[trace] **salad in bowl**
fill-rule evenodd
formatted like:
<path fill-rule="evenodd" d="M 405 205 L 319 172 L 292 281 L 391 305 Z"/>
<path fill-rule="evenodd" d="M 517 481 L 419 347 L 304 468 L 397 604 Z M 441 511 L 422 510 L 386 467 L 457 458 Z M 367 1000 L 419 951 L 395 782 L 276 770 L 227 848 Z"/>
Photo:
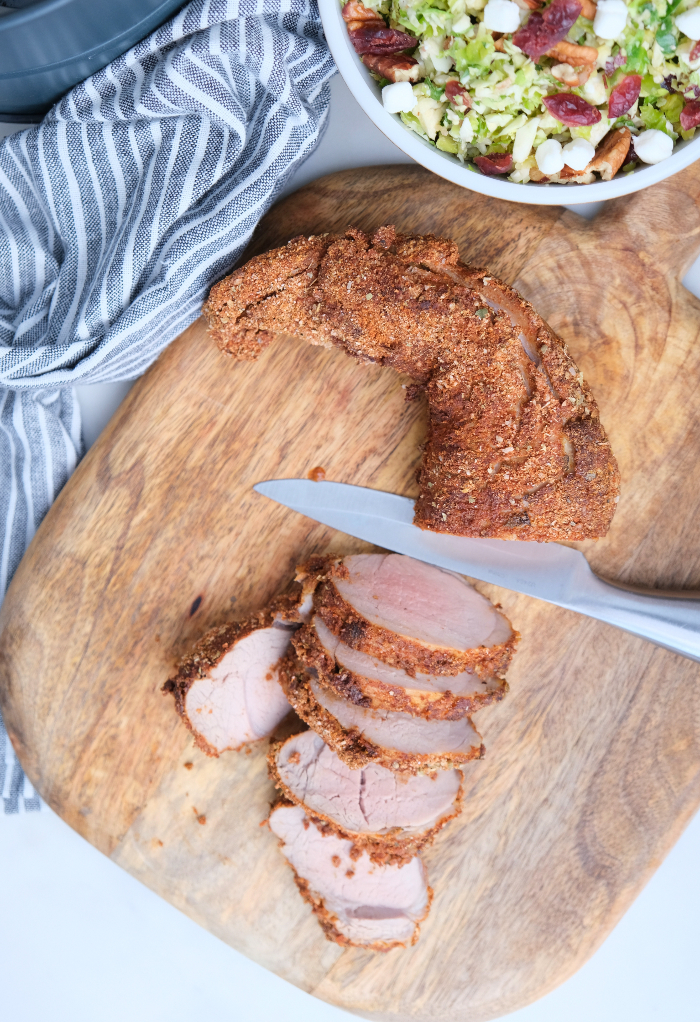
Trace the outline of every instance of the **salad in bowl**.
<path fill-rule="evenodd" d="M 476 172 L 520 184 L 529 182 L 585 184 L 629 173 L 641 165 L 656 165 L 671 156 L 678 141 L 691 139 L 700 125 L 700 4 L 693 0 L 532 0 L 348 0 L 341 9 L 351 45 L 380 86 L 385 111 L 399 114 L 406 128 Z"/>

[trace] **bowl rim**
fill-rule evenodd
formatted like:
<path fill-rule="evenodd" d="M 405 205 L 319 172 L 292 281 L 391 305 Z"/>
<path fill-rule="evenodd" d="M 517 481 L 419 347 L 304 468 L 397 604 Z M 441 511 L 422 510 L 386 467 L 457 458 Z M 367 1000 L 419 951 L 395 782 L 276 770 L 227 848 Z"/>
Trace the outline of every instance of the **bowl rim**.
<path fill-rule="evenodd" d="M 440 151 L 405 126 L 398 115 L 388 113 L 382 105 L 380 87 L 366 69 L 352 47 L 342 18 L 340 0 L 318 0 L 322 23 L 328 44 L 339 71 L 357 102 L 374 123 L 396 146 L 422 166 L 456 184 L 486 195 L 509 201 L 542 205 L 573 205 L 602 201 L 630 194 L 655 184 L 684 169 L 700 157 L 700 136 L 678 144 L 669 158 L 656 165 L 649 165 L 608 182 L 598 181 L 588 184 L 519 184 L 473 171 L 451 154 Z"/>

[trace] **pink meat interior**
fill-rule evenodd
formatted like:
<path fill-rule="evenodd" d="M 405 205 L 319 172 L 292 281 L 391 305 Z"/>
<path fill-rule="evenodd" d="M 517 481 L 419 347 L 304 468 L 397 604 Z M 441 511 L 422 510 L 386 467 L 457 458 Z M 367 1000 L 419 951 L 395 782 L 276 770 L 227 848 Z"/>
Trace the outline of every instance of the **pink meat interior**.
<path fill-rule="evenodd" d="M 334 580 L 338 592 L 359 614 L 374 624 L 431 646 L 462 651 L 499 644 L 511 636 L 511 628 L 506 620 L 487 599 L 462 577 L 403 555 L 393 554 L 360 554 L 346 557 L 343 562 L 350 572 L 350 578 Z"/>
<path fill-rule="evenodd" d="M 480 745 L 481 741 L 469 718 L 454 720 L 430 720 L 395 711 L 365 709 L 352 704 L 321 687 L 313 678 L 309 678 L 309 685 L 316 700 L 347 730 L 355 727 L 371 742 L 383 749 L 421 755 L 432 754 L 468 754 L 471 749 Z"/>
<path fill-rule="evenodd" d="M 292 630 L 273 626 L 254 631 L 236 643 L 204 678 L 196 679 L 185 696 L 185 710 L 194 729 L 219 752 L 236 748 L 269 735 L 291 708 L 279 683 L 276 665 L 279 659 L 290 647 Z"/>
<path fill-rule="evenodd" d="M 416 857 L 403 867 L 373 864 L 365 852 L 357 859 L 350 858 L 352 843 L 331 834 L 322 834 L 307 818 L 301 806 L 283 807 L 274 810 L 269 817 L 270 828 L 283 842 L 282 851 L 296 872 L 324 902 L 327 909 L 338 918 L 338 927 L 345 935 L 359 943 L 370 943 L 374 941 L 410 940 L 415 930 L 415 921 L 421 919 L 427 909 L 428 895 L 424 871 L 421 861 Z"/>
<path fill-rule="evenodd" d="M 277 766 L 281 779 L 305 807 L 331 819 L 344 829 L 357 833 L 384 833 L 398 827 L 413 833 L 429 830 L 443 818 L 452 814 L 461 779 L 458 770 L 441 771 L 434 779 L 424 775 L 404 777 L 374 763 L 360 769 L 351 769 L 312 731 L 305 731 L 287 740 L 278 753 Z"/>

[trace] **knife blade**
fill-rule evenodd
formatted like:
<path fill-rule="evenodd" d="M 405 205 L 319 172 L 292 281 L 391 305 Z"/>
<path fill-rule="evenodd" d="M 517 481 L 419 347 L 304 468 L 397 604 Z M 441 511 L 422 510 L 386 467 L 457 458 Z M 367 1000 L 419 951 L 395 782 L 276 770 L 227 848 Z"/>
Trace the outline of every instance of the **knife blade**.
<path fill-rule="evenodd" d="M 396 494 L 343 483 L 302 479 L 280 479 L 261 482 L 254 486 L 256 492 L 318 522 L 367 542 L 579 613 L 619 628 L 700 663 L 700 593 L 685 591 L 671 593 L 640 589 L 603 579 L 594 573 L 582 552 L 556 543 L 467 538 L 420 529 L 413 524 L 414 500 Z"/>

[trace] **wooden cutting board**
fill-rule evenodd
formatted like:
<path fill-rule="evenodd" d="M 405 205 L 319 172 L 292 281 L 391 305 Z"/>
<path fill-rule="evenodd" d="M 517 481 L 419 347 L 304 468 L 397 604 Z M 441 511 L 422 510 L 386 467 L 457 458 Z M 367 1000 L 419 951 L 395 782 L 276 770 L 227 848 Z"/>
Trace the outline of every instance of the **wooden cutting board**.
<path fill-rule="evenodd" d="M 69 824 L 122 867 L 238 950 L 318 997 L 370 1019 L 479 1022 L 515 1010 L 548 992 L 578 969 L 599 946 L 671 848 L 700 802 L 700 666 L 601 624 L 510 592 L 483 585 L 523 634 L 506 701 L 477 715 L 488 755 L 466 769 L 466 809 L 425 856 L 436 900 L 416 947 L 383 955 L 329 944 L 302 899 L 263 819 L 274 792 L 266 776 L 264 745 L 209 761 L 196 748 L 160 689 L 176 658 L 208 625 L 255 609 L 285 584 L 296 562 L 313 551 L 367 549 L 254 494 L 253 482 L 325 468 L 327 477 L 413 495 L 426 414 L 420 401 L 405 404 L 401 378 L 388 369 L 357 366 L 341 352 L 277 342 L 255 364 L 233 364 L 216 351 L 199 320 L 167 349 L 133 390 L 56 501 L 21 564 L 2 608 L 0 646 L 2 711 L 21 761 L 41 795 Z M 452 235 L 465 258 L 516 285 L 564 338 L 593 388 L 623 475 L 622 499 L 608 539 L 584 547 L 594 567 L 612 577 L 660 587 L 700 588 L 700 305 L 678 282 L 700 247 L 700 164 L 639 195 L 611 203 L 593 223 L 561 209 L 520 206 L 480 197 L 411 166 L 348 171 L 319 180 L 276 206 L 261 223 L 249 255 L 295 236 L 393 222 L 402 231 Z"/>

